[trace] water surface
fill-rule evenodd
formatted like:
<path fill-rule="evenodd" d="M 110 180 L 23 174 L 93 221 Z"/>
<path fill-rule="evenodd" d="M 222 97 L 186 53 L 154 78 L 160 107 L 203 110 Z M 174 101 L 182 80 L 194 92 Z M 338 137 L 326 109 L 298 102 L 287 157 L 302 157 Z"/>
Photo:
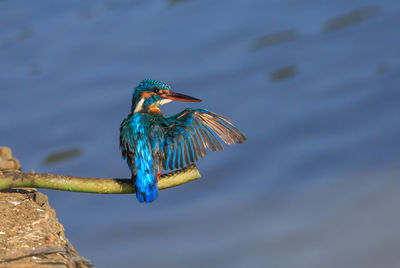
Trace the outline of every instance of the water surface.
<path fill-rule="evenodd" d="M 25 170 L 71 175 L 101 177 L 129 177 L 129 170 L 121 158 L 118 146 L 119 124 L 129 111 L 132 90 L 143 78 L 153 78 L 170 83 L 175 90 L 204 100 L 201 104 L 175 103 L 167 105 L 163 110 L 168 116 L 187 107 L 203 107 L 228 117 L 249 138 L 245 144 L 226 148 L 223 152 L 211 153 L 197 163 L 203 179 L 172 189 L 162 191 L 158 200 L 150 205 L 139 204 L 133 195 L 97 195 L 45 191 L 65 228 L 67 236 L 79 252 L 99 267 L 368 267 L 399 267 L 400 238 L 398 208 L 400 192 L 399 184 L 400 134 L 400 49 L 400 5 L 396 0 L 372 1 L 299 1 L 70 1 L 66 4 L 48 1 L 37 3 L 0 0 L 0 145 L 10 146 Z M 56 161 L 45 161 L 61 155 Z"/>

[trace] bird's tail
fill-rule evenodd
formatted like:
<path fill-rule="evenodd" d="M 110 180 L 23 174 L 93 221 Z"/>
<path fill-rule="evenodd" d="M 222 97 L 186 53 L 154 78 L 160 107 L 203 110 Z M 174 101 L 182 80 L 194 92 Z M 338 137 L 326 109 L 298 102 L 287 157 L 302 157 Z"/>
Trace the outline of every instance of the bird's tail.
<path fill-rule="evenodd" d="M 154 184 L 141 189 L 137 188 L 136 191 L 136 195 L 139 201 L 139 202 L 143 203 L 144 202 L 149 203 L 157 199 L 158 193 L 157 184 Z"/>
<path fill-rule="evenodd" d="M 139 169 L 135 179 L 136 195 L 140 203 L 144 202 L 149 203 L 157 199 L 158 193 L 158 189 L 157 180 L 153 174 L 148 172 L 142 172 Z"/>

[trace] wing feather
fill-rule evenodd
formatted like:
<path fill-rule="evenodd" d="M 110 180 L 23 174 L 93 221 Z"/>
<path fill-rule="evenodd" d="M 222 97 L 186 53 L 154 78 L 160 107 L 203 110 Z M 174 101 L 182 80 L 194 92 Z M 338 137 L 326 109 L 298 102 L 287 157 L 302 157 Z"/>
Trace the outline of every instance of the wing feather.
<path fill-rule="evenodd" d="M 246 140 L 245 136 L 236 128 L 233 125 L 230 120 L 225 117 L 216 114 L 203 109 L 192 109 L 188 108 L 179 114 L 166 119 L 168 124 L 164 148 L 164 154 L 163 165 L 164 169 L 168 169 L 182 168 L 196 161 L 205 155 L 207 147 L 212 151 L 223 150 L 223 147 L 219 139 L 229 145 L 236 143 L 241 143 Z"/>
<path fill-rule="evenodd" d="M 188 145 L 188 141 L 187 139 L 184 143 L 184 158 L 185 162 L 184 166 L 186 166 L 189 162 L 190 164 L 190 155 Z"/>

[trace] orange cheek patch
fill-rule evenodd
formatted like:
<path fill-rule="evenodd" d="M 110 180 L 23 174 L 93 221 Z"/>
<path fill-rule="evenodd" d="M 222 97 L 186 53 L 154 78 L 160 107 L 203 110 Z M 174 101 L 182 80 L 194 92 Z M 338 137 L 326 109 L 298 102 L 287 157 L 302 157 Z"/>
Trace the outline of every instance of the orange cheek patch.
<path fill-rule="evenodd" d="M 152 92 L 142 92 L 141 95 L 142 98 L 146 98 L 146 99 L 152 96 L 152 95 L 156 95 Z"/>

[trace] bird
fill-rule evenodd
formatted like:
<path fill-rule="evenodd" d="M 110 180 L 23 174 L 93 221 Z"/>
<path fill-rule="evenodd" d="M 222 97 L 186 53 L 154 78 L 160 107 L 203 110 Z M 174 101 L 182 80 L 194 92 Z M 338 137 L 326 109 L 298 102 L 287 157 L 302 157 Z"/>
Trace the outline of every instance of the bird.
<path fill-rule="evenodd" d="M 158 193 L 157 183 L 162 170 L 171 170 L 184 168 L 206 155 L 206 149 L 213 151 L 224 150 L 218 138 L 229 145 L 242 143 L 247 139 L 231 122 L 228 118 L 222 116 L 204 109 L 187 108 L 181 112 L 166 118 L 159 107 L 173 101 L 201 102 L 201 100 L 190 96 L 174 92 L 169 84 L 151 79 L 144 79 L 133 91 L 131 110 L 127 117 L 123 120 L 120 126 L 120 148 L 123 158 L 127 163 L 132 175 L 132 181 L 136 189 L 136 195 L 139 202 L 149 203 L 157 199 Z"/>

